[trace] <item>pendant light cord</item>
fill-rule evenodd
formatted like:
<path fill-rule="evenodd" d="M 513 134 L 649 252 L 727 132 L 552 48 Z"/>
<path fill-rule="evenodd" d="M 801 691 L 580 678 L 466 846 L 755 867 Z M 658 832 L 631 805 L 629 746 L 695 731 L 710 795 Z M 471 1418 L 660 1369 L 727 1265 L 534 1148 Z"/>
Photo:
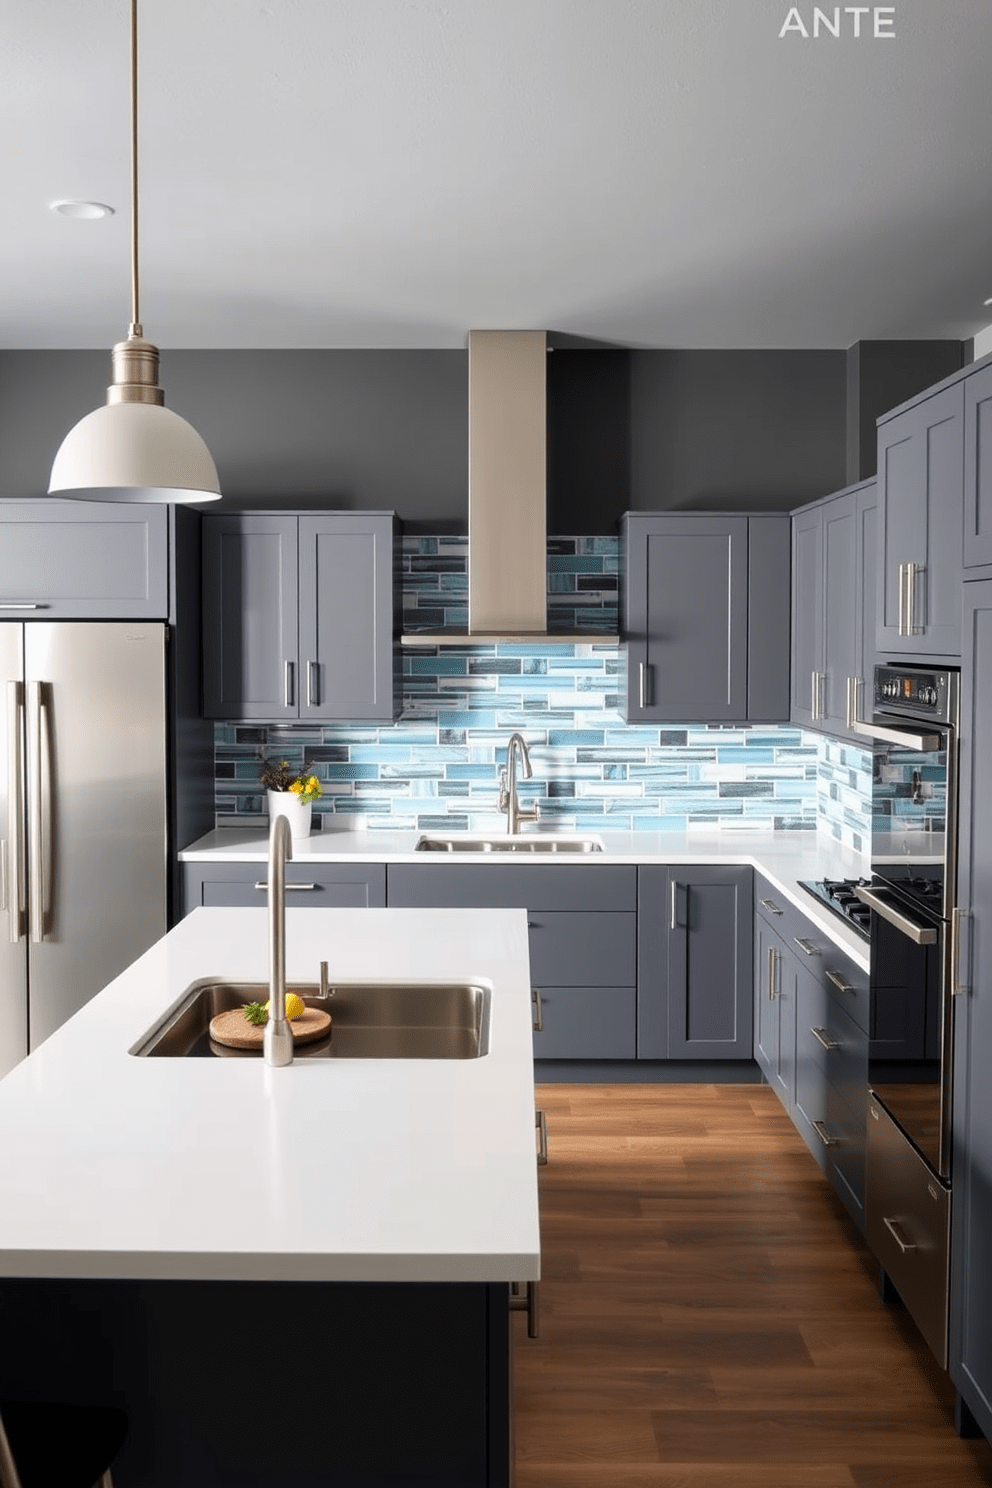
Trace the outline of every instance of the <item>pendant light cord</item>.
<path fill-rule="evenodd" d="M 130 100 L 131 122 L 131 278 L 132 294 L 130 335 L 139 337 L 143 335 L 139 317 L 138 215 L 138 134 L 137 111 L 138 107 L 137 46 L 137 0 L 130 0 Z"/>

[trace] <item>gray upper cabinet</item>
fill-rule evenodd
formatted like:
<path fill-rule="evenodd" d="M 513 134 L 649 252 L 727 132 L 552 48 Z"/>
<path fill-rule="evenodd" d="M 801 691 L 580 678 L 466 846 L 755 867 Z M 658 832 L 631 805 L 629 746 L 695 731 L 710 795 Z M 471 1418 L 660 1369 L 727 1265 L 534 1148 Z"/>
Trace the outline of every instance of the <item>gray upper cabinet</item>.
<path fill-rule="evenodd" d="M 203 524 L 204 709 L 206 716 L 219 719 L 280 720 L 298 717 L 298 595 L 297 520 L 295 516 L 246 513 L 206 514 Z"/>
<path fill-rule="evenodd" d="M 876 641 L 879 657 L 959 657 L 961 648 L 962 531 L 964 482 L 964 381 L 958 381 L 878 423 L 878 581 Z"/>
<path fill-rule="evenodd" d="M 992 1239 L 992 1103 L 989 1099 L 989 1071 L 992 1066 L 992 792 L 988 789 L 992 773 L 992 580 L 965 584 L 962 671 L 960 811 L 958 898 L 962 911 L 960 963 L 954 972 L 963 988 L 955 1005 L 952 1223 L 950 1371 L 958 1389 L 984 1433 L 992 1437 Z"/>
<path fill-rule="evenodd" d="M 394 663 L 395 639 L 399 626 L 399 586 L 393 583 L 396 520 L 391 513 L 322 514 L 299 516 L 300 627 L 300 719 L 391 720 L 400 709 L 393 692 L 400 673 Z"/>
<path fill-rule="evenodd" d="M 305 514 L 241 513 L 207 514 L 204 519 L 203 576 L 204 650 L 204 712 L 210 718 L 270 721 L 392 721 L 399 707 L 396 649 L 398 592 L 393 572 L 397 523 L 393 513 L 327 513 Z"/>
<path fill-rule="evenodd" d="M 965 465 L 964 470 L 964 565 L 966 570 L 992 565 L 992 360 L 964 380 Z"/>
<path fill-rule="evenodd" d="M 0 619 L 169 619 L 169 509 L 164 506 L 41 501 L 0 503 Z"/>
<path fill-rule="evenodd" d="M 792 722 L 820 728 L 834 734 L 853 735 L 852 724 L 864 692 L 863 684 L 871 678 L 874 660 L 874 584 L 876 487 L 872 480 L 796 513 L 793 519 L 792 656 Z"/>
<path fill-rule="evenodd" d="M 621 702 L 628 722 L 731 722 L 784 719 L 788 708 L 788 519 L 784 517 L 747 517 L 630 513 L 623 518 L 624 561 L 623 622 L 627 676 Z"/>

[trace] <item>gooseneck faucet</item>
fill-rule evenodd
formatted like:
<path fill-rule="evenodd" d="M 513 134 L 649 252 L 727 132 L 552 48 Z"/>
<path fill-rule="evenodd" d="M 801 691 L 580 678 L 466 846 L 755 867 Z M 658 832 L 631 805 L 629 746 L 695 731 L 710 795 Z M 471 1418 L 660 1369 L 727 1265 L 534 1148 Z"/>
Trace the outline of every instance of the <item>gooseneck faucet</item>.
<path fill-rule="evenodd" d="M 507 748 L 507 763 L 500 776 L 499 811 L 507 813 L 508 835 L 516 835 L 520 821 L 538 820 L 540 813 L 537 802 L 521 807 L 517 792 L 516 759 L 518 752 L 524 778 L 530 779 L 533 773 L 526 742 L 518 731 L 510 736 Z"/>
<path fill-rule="evenodd" d="M 292 857 L 292 839 L 288 818 L 278 814 L 270 825 L 268 878 L 270 986 L 269 1015 L 263 1031 L 263 1056 L 266 1063 L 278 1067 L 293 1063 L 293 1034 L 285 1014 L 286 990 L 285 947 L 285 865 Z"/>

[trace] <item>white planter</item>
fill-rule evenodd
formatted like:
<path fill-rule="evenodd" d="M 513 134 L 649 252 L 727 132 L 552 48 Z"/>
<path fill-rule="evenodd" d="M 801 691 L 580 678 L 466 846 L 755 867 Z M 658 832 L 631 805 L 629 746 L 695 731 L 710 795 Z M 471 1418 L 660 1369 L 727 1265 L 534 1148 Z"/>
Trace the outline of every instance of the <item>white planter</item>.
<path fill-rule="evenodd" d="M 305 838 L 310 836 L 312 803 L 302 803 L 294 793 L 268 790 L 267 795 L 269 820 L 270 826 L 277 816 L 282 815 L 288 817 L 292 838 Z"/>

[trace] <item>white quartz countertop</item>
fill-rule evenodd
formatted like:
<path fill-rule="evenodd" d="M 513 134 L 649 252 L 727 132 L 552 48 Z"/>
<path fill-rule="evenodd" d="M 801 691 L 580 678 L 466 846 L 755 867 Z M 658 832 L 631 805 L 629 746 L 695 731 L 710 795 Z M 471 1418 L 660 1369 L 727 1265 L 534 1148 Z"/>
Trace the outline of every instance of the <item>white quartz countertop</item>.
<path fill-rule="evenodd" d="M 269 1280 L 522 1281 L 538 1278 L 540 1256 L 528 943 L 523 911 L 333 909 L 287 910 L 287 981 L 316 982 L 320 959 L 329 960 L 332 981 L 474 981 L 492 988 L 490 1050 L 483 1058 L 456 1060 L 297 1059 L 288 1069 L 270 1069 L 259 1059 L 145 1058 L 128 1053 L 198 979 L 268 980 L 266 910 L 198 908 L 0 1082 L 0 1275 Z"/>
<path fill-rule="evenodd" d="M 480 863 L 602 865 L 611 863 L 684 865 L 715 864 L 745 864 L 757 869 L 865 971 L 869 970 L 869 946 L 857 933 L 798 885 L 804 880 L 868 876 L 871 868 L 866 858 L 817 831 L 732 831 L 688 832 L 607 832 L 592 834 L 602 840 L 604 851 L 585 854 L 416 853 L 419 832 L 338 831 L 320 832 L 293 843 L 293 858 L 298 863 L 345 863 L 363 861 L 379 863 L 473 864 Z M 179 853 L 181 861 L 204 864 L 265 863 L 268 856 L 268 835 L 264 829 L 216 829 Z"/>

